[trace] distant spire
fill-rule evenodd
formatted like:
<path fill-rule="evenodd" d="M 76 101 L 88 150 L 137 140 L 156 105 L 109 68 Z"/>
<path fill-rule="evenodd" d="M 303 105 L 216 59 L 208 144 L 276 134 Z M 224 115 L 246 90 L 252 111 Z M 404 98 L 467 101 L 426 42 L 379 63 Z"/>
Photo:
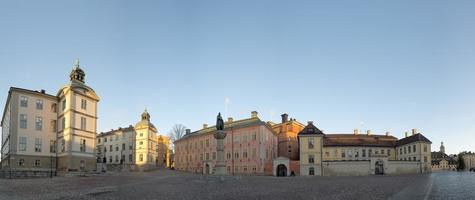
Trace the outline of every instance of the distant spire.
<path fill-rule="evenodd" d="M 78 57 L 75 62 L 75 65 L 73 65 L 77 68 L 81 67 L 80 66 L 80 61 Z"/>

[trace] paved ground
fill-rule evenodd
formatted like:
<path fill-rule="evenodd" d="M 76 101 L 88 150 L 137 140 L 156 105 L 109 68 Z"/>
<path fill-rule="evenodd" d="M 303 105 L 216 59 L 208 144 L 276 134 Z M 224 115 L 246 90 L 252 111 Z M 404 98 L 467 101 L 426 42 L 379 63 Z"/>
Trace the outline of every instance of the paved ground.
<path fill-rule="evenodd" d="M 261 177 L 239 177 L 223 179 L 173 171 L 164 170 L 144 173 L 110 174 L 90 177 L 61 177 L 50 179 L 0 179 L 0 199 L 135 199 L 264 199 L 475 199 L 475 173 L 463 172 L 436 173 L 421 175 L 379 176 L 351 177 L 302 177 L 282 178 L 261 176 Z"/>

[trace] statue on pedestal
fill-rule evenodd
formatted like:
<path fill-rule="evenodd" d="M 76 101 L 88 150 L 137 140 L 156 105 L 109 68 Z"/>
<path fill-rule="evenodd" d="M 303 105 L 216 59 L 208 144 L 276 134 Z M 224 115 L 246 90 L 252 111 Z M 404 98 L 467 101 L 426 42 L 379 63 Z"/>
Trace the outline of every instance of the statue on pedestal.
<path fill-rule="evenodd" d="M 224 122 L 222 118 L 220 112 L 217 117 L 216 127 L 218 131 L 222 130 L 220 131 L 224 130 Z"/>

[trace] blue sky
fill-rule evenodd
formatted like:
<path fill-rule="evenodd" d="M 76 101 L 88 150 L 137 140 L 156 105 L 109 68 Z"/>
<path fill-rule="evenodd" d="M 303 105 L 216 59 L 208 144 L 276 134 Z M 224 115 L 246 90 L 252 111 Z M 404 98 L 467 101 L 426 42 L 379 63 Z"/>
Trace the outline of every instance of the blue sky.
<path fill-rule="evenodd" d="M 0 84 L 0 102 L 5 103 L 10 85 L 35 90 L 45 89 L 54 95 L 61 85 L 65 84 L 75 59 L 79 57 L 86 74 L 86 83 L 95 89 L 100 97 L 98 132 L 136 123 L 145 107 L 149 110 L 153 122 L 162 134 L 167 134 L 174 124 L 181 123 L 194 130 L 199 129 L 203 123 L 214 124 L 216 113 L 225 111 L 225 98 L 229 98 L 228 115 L 238 119 L 247 117 L 256 109 L 263 120 L 279 121 L 283 112 L 304 123 L 311 120 L 328 133 L 351 133 L 354 128 L 370 129 L 379 134 L 389 130 L 395 137 L 401 137 L 412 128 L 416 128 L 433 142 L 433 151 L 443 140 L 449 153 L 475 149 L 475 14 L 475 1 L 289 1 L 269 0 L 253 1 L 191 1 L 0 1 L 0 67 L 2 74 Z"/>

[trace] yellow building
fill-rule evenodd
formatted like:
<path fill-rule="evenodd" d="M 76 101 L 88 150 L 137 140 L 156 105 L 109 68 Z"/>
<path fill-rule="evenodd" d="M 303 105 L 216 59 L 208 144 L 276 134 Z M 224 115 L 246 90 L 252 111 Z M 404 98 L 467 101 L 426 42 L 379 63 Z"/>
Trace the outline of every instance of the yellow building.
<path fill-rule="evenodd" d="M 410 137 L 406 132 L 406 137 L 399 140 L 387 132 L 385 135 L 377 135 L 368 130 L 366 134 L 361 134 L 356 129 L 353 134 L 325 134 L 314 125 L 313 122 L 309 122 L 307 126 L 299 133 L 300 169 L 300 175 L 323 175 L 327 176 L 350 175 L 389 174 L 420 173 L 431 172 L 431 155 L 430 150 L 431 142 L 414 128 Z"/>
<path fill-rule="evenodd" d="M 130 125 L 129 127 L 121 128 L 102 133 L 97 136 L 97 158 L 100 163 L 108 164 L 109 169 L 115 165 L 123 165 L 122 168 L 127 167 L 131 170 L 150 169 L 158 167 L 170 167 L 170 141 L 168 137 L 161 135 L 157 135 L 157 129 L 150 121 L 150 114 L 145 110 L 141 116 L 141 120 L 134 126 Z"/>
<path fill-rule="evenodd" d="M 93 89 L 85 84 L 85 74 L 77 61 L 70 75 L 70 82 L 61 88 L 56 95 L 47 94 L 44 90 L 36 91 L 11 87 L 9 93 L 1 122 L 2 130 L 2 166 L 18 171 L 35 171 L 37 175 L 46 170 L 51 173 L 57 169 L 62 172 L 77 171 L 89 172 L 95 170 L 96 166 L 95 147 L 97 120 L 97 105 L 99 98 Z"/>

